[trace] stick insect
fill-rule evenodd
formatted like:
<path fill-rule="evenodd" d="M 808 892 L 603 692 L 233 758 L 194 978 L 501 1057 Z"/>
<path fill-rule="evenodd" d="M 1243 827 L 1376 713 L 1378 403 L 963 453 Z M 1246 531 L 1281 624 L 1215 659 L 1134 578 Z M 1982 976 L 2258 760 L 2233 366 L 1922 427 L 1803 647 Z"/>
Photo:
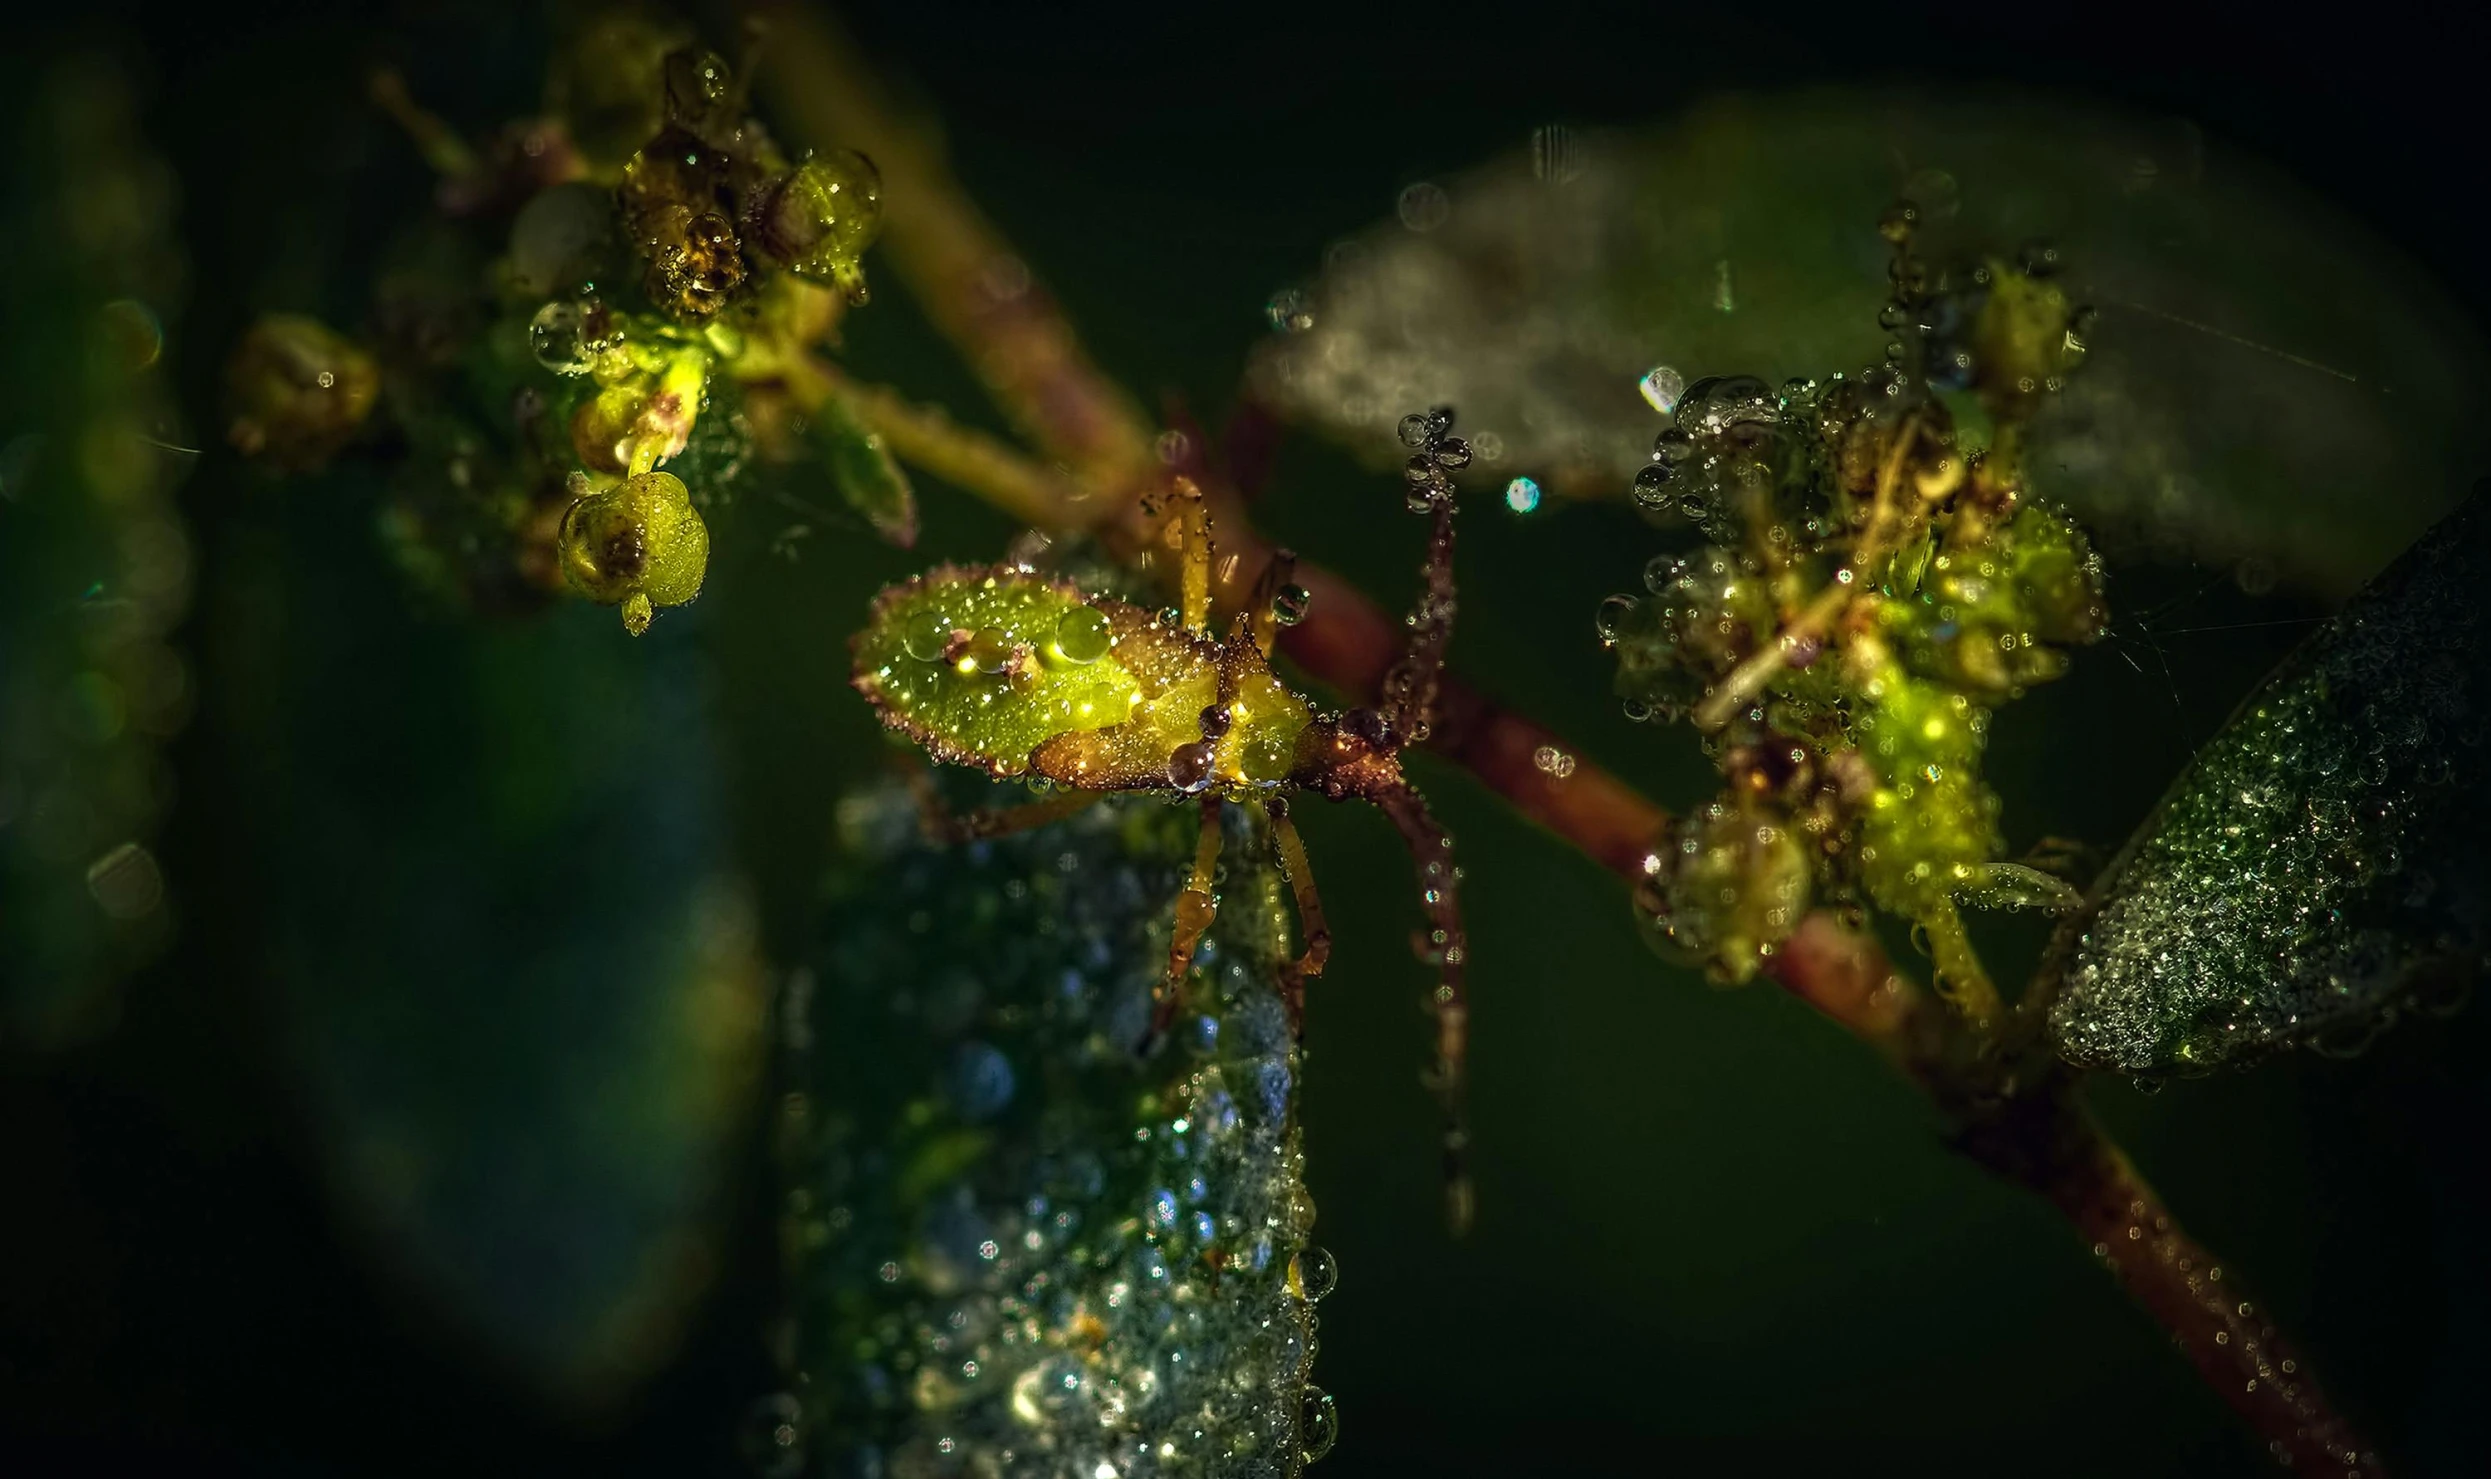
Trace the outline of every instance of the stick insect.
<path fill-rule="evenodd" d="M 1200 489 L 1179 477 L 1154 500 L 1178 532 L 1180 606 L 1157 614 L 1019 564 L 941 567 L 881 592 L 853 646 L 853 683 L 883 718 L 937 760 L 1065 788 L 1034 803 L 948 818 L 941 831 L 958 841 L 1032 828 L 1066 817 L 1112 792 L 1194 798 L 1201 823 L 1190 875 L 1176 898 L 1169 956 L 1158 997 L 1161 1026 L 1172 1019 L 1180 986 L 1217 907 L 1213 889 L 1224 805 L 1240 805 L 1262 819 L 1296 903 L 1303 952 L 1285 967 L 1282 985 L 1293 1015 L 1302 1009 L 1304 982 L 1323 972 L 1332 940 L 1289 798 L 1299 792 L 1375 804 L 1401 834 L 1416 863 L 1427 926 L 1420 953 L 1440 971 L 1431 1001 L 1437 1036 L 1433 1086 L 1443 1107 L 1447 1218 L 1458 1232 L 1472 1215 L 1462 1098 L 1467 1029 L 1466 946 L 1450 839 L 1401 770 L 1400 752 L 1429 736 L 1455 607 L 1452 573 L 1454 495 L 1448 473 L 1471 457 L 1444 408 L 1403 420 L 1409 508 L 1432 517 L 1420 602 L 1409 621 L 1410 640 L 1375 704 L 1330 714 L 1288 688 L 1270 667 L 1278 627 L 1303 614 L 1304 593 L 1290 584 L 1295 557 L 1279 550 L 1261 574 L 1248 610 L 1235 613 L 1223 638 L 1212 627 L 1213 534 Z"/>

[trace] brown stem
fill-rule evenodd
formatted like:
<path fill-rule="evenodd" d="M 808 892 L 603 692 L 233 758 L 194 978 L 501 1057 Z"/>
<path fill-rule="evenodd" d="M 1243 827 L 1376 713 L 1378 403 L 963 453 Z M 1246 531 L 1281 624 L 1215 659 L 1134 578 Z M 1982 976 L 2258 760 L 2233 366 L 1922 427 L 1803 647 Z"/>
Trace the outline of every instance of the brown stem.
<path fill-rule="evenodd" d="M 2036 1189 L 2064 1214 L 2131 1297 L 2169 1333 L 2209 1386 L 2264 1439 L 2270 1455 L 2294 1472 L 2375 1478 L 2385 1473 L 2380 1460 L 2333 1408 L 2303 1359 L 2225 1262 L 2182 1230 L 2162 1200 L 2074 1098 L 2073 1084 L 2056 1073 L 1992 1125 L 1978 1127 L 1963 1138 L 1975 1159 Z M 1999 1125 L 2017 1125 L 2011 1149 Z M 1992 1159 L 2003 1150 L 2007 1165 Z"/>
<path fill-rule="evenodd" d="M 772 22 L 771 92 L 799 135 L 870 152 L 886 174 L 887 249 L 883 257 L 981 376 L 1007 416 L 1064 470 L 1056 473 L 884 390 L 842 388 L 899 455 L 1051 532 L 1092 532 L 1118 557 L 1149 564 L 1157 531 L 1138 507 L 1138 493 L 1158 477 L 1152 426 L 1134 400 L 1100 373 L 1002 238 L 947 173 L 928 129 L 899 124 L 845 41 L 814 12 L 765 4 Z M 2032 1044 L 1995 1040 L 1978 1052 L 1957 1018 L 1891 965 L 1874 940 L 1821 912 L 1808 917 L 1767 965 L 1772 979 L 1887 1057 L 1951 1115 L 1961 1147 L 1989 1171 L 2037 1191 L 2064 1213 L 2138 1303 L 2172 1334 L 2206 1380 L 2294 1468 L 2367 1476 L 2381 1471 L 2320 1393 L 2314 1378 L 2211 1255 L 2180 1232 L 2157 1196 L 2077 1104 L 2067 1072 L 2045 1059 L 2018 1083 L 2001 1065 L 2030 1055 Z M 1527 816 L 1632 884 L 1641 881 L 1667 813 L 1531 720 L 1500 708 L 1448 673 L 1428 748 L 1457 763 Z M 1295 577 L 1315 597 L 1307 619 L 1282 634 L 1282 651 L 1319 682 L 1352 701 L 1371 701 L 1405 647 L 1400 624 L 1339 576 L 1301 561 Z M 1224 548 L 1214 585 L 1231 609 L 1254 588 L 1276 552 L 1255 534 L 1232 492 L 1212 488 Z"/>

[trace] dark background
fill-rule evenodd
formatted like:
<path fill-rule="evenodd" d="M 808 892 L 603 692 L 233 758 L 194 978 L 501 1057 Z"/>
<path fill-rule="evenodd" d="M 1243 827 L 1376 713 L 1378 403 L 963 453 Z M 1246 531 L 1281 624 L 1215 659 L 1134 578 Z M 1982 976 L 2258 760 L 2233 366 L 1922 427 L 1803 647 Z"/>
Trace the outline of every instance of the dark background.
<path fill-rule="evenodd" d="M 1448 775 L 1429 770 L 1475 899 L 1480 1235 L 1454 1247 L 1437 1232 L 1402 866 L 1374 817 L 1318 811 L 1306 825 L 1342 939 L 1312 1014 L 1305 1111 L 1321 1238 L 1342 1260 L 1316 1377 L 1339 1396 L 1346 1434 L 1321 1473 L 1782 1472 L 2249 1474 L 2267 1463 L 2044 1209 L 1947 1155 L 1914 1094 L 1852 1044 L 1773 992 L 1709 995 L 1643 954 L 1612 883 Z M 1895 78 L 2032 83 L 2189 115 L 2360 216 L 2485 315 L 2481 36 L 2371 7 L 2312 21 L 2039 9 L 1536 6 L 1511 9 L 848 7 L 862 40 L 946 119 L 958 168 L 1120 377 L 1214 414 L 1228 402 L 1269 291 L 1308 272 L 1326 243 L 1385 214 L 1398 188 L 1519 145 L 1535 125 L 1655 120 L 1712 88 Z M 262 879 L 227 867 L 229 741 L 202 724 L 176 746 L 184 799 L 163 849 L 192 923 L 178 950 L 132 985 L 118 1031 L 66 1054 L 0 1056 L 0 1467 L 70 1473 L 135 1462 L 199 1473 L 732 1472 L 736 1418 L 774 1380 L 760 1334 L 774 1297 L 773 1189 L 752 1127 L 720 1276 L 672 1357 L 645 1387 L 599 1409 L 564 1409 L 478 1349 L 339 1214 L 265 988 Z M 2480 1268 L 2483 1011 L 2397 1033 L 2350 1063 L 2301 1057 L 2147 1098 L 2113 1082 L 2095 1097 L 2180 1214 L 2300 1330 L 2342 1401 L 2404 1473 L 2475 1473 L 2487 1290 Z M 143 80 L 151 135 L 182 175 L 193 301 L 172 352 L 195 405 L 206 406 L 223 344 L 282 287 L 347 301 L 388 215 L 416 209 L 421 171 L 356 101 L 369 64 L 397 62 L 429 104 L 473 130 L 531 104 L 543 50 L 538 16 L 375 7 L 55 14 L 45 26 L 118 44 Z M 844 633 L 863 591 L 931 555 L 991 551 L 1003 530 L 960 497 L 933 488 L 919 557 L 850 546 L 793 567 L 725 545 L 695 628 L 713 657 L 731 818 L 780 951 L 798 941 L 832 799 L 872 752 L 869 719 L 840 687 Z M 1703 794 L 1700 762 L 1615 719 L 1587 614 L 1637 575 L 1643 536 L 1597 511 L 1527 524 L 1474 516 L 1458 662 L 1672 804 Z M 2170 646 L 2171 679 L 2101 656 L 2002 718 L 1992 758 L 2014 847 L 2051 833 L 2114 844 L 2285 640 L 2251 635 Z M 1406 589 L 1417 539 L 1371 478 L 1301 437 L 1262 515 L 1272 531 L 1389 597 Z M 852 329 L 853 362 L 966 408 L 975 388 L 890 291 Z M 237 479 L 211 456 L 183 493 L 213 582 Z M 2200 589 L 2191 571 L 2138 570 L 2113 598 L 2131 612 Z M 2225 620 L 2220 589 L 2190 619 Z"/>

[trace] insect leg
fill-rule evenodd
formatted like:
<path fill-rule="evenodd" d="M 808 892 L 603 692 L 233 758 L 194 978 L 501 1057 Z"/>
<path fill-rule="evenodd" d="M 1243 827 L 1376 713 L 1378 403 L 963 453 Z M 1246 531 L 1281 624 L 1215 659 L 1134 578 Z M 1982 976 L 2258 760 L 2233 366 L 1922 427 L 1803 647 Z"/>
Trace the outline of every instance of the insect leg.
<path fill-rule="evenodd" d="M 1333 943 L 1303 841 L 1294 825 L 1286 799 L 1275 795 L 1261 804 L 1269 824 L 1273 844 L 1283 872 L 1292 889 L 1303 945 L 1300 957 L 1285 969 L 1283 980 L 1294 1027 L 1301 1021 L 1305 981 L 1323 973 Z"/>
<path fill-rule="evenodd" d="M 1290 583 L 1296 561 L 1294 552 L 1287 549 L 1277 549 L 1256 583 L 1250 616 L 1252 636 L 1258 650 L 1268 659 L 1273 651 L 1280 622 L 1278 604 L 1281 593 Z"/>
<path fill-rule="evenodd" d="M 1432 1079 L 1444 1115 L 1443 1148 L 1448 1223 L 1457 1234 L 1467 1229 L 1473 1210 L 1473 1191 L 1469 1177 L 1465 1098 L 1465 1071 L 1467 1050 L 1466 939 L 1458 898 L 1459 874 L 1452 861 L 1451 841 L 1415 789 L 1401 785 L 1375 791 L 1372 797 L 1402 835 L 1416 865 L 1429 927 L 1417 943 L 1421 957 L 1439 966 L 1439 981 L 1430 1001 L 1437 1028 L 1437 1059 Z"/>
<path fill-rule="evenodd" d="M 1155 1031 L 1164 1031 L 1177 1010 L 1179 994 L 1198 943 L 1213 922 L 1217 905 L 1212 889 L 1221 843 L 1221 800 L 1215 795 L 1204 795 L 1200 803 L 1200 826 L 1191 876 L 1177 897 L 1169 963 L 1158 1007 Z"/>
<path fill-rule="evenodd" d="M 1184 629 L 1197 636 L 1209 636 L 1211 575 L 1213 555 L 1207 511 L 1200 488 L 1189 479 L 1178 477 L 1174 483 L 1174 495 L 1179 501 L 1181 616 Z"/>
<path fill-rule="evenodd" d="M 1408 621 L 1411 636 L 1404 655 L 1386 675 L 1381 689 L 1379 708 L 1398 744 L 1417 744 L 1427 739 L 1436 716 L 1436 702 L 1457 605 L 1453 569 L 1455 501 L 1450 486 L 1439 472 L 1423 505 L 1432 515 L 1432 531 L 1422 570 L 1422 593 Z"/>
<path fill-rule="evenodd" d="M 929 783 L 916 786 L 923 830 L 934 843 L 949 845 L 1034 830 L 1079 813 L 1102 798 L 1105 792 L 1073 791 L 1023 804 L 953 813 Z"/>

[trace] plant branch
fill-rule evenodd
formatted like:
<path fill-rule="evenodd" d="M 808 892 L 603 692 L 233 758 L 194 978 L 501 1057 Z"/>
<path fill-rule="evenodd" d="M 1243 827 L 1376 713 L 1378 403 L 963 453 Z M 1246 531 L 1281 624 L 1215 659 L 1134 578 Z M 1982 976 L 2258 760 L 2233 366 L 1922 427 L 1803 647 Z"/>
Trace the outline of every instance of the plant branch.
<path fill-rule="evenodd" d="M 802 136 L 867 150 L 886 175 L 887 261 L 979 374 L 1015 426 L 1063 467 L 1060 473 L 893 392 L 822 376 L 904 458 L 1050 533 L 1094 533 L 1113 555 L 1149 570 L 1160 563 L 1160 531 L 1138 509 L 1138 492 L 1164 474 L 1153 453 L 1154 428 L 1134 400 L 1102 375 L 1002 238 L 950 176 L 928 130 L 899 123 L 845 39 L 813 12 L 763 4 L 770 16 L 776 104 Z M 2170 1333 L 2206 1380 L 2286 1464 L 2363 1477 L 2382 1472 L 2326 1400 L 2306 1367 L 2209 1253 L 2179 1230 L 2164 1204 L 2076 1101 L 2074 1077 L 2027 1033 L 1978 1036 L 1922 986 L 1895 970 L 1874 939 L 1821 911 L 1808 916 L 1766 965 L 1774 981 L 1886 1057 L 1949 1116 L 1957 1147 L 1990 1172 L 2034 1190 L 2061 1211 L 2139 1305 Z M 1428 748 L 1461 766 L 1515 808 L 1632 885 L 1643 882 L 1668 814 L 1537 723 L 1506 710 L 1448 674 Z M 1300 560 L 1295 577 L 1314 597 L 1307 619 L 1283 633 L 1282 650 L 1315 680 L 1355 703 L 1372 700 L 1403 647 L 1402 624 L 1339 576 Z M 1212 488 L 1224 546 L 1216 593 L 1236 610 L 1276 553 L 1253 529 L 1234 491 Z"/>

